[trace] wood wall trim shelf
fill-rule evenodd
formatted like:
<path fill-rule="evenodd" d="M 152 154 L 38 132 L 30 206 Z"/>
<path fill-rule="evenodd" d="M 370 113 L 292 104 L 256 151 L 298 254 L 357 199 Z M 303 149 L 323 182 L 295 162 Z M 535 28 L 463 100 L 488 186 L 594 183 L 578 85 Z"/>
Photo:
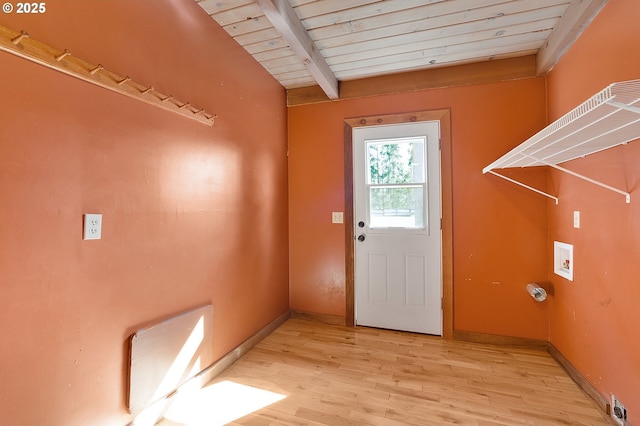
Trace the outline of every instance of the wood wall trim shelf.
<path fill-rule="evenodd" d="M 212 126 L 216 117 L 203 109 L 193 106 L 188 102 L 183 102 L 170 95 L 159 93 L 151 85 L 144 85 L 134 81 L 129 76 L 117 74 L 106 69 L 101 64 L 91 64 L 77 57 L 69 50 L 59 50 L 33 39 L 24 31 L 18 32 L 0 25 L 0 50 L 4 51 L 79 79 L 143 102 L 181 115 L 207 125 Z"/>
<path fill-rule="evenodd" d="M 441 88 L 508 81 L 536 77 L 536 59 L 534 55 L 503 59 L 498 59 L 490 61 L 429 69 L 353 80 L 340 81 L 340 100 L 345 100 L 402 93 Z M 331 101 L 319 86 L 310 86 L 306 87 L 287 89 L 287 103 L 289 107 Z"/>
<path fill-rule="evenodd" d="M 625 196 L 626 203 L 630 203 L 630 193 L 579 174 L 560 166 L 560 164 L 629 142 L 640 138 L 640 80 L 631 80 L 611 84 L 545 128 L 483 169 L 483 174 L 490 173 L 553 199 L 558 203 L 557 197 L 526 185 L 497 173 L 495 169 L 522 167 L 549 166 Z"/>

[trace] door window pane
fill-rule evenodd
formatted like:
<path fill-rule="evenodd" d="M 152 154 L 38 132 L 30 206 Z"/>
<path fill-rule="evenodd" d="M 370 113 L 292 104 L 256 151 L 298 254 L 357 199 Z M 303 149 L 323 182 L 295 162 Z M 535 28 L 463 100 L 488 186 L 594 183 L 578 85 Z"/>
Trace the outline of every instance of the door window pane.
<path fill-rule="evenodd" d="M 424 228 L 424 188 L 421 184 L 420 186 L 390 187 L 370 187 L 370 227 L 375 228 L 402 227 L 405 228 Z"/>
<path fill-rule="evenodd" d="M 368 176 L 367 183 L 372 185 L 389 184 L 425 183 L 424 150 L 425 142 L 423 138 L 374 141 L 367 142 Z"/>

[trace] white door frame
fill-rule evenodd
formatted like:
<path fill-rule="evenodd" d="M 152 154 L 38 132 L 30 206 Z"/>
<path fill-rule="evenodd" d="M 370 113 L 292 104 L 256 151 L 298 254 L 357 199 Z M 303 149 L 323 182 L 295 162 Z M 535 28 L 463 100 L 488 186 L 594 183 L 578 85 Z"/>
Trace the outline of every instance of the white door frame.
<path fill-rule="evenodd" d="M 408 123 L 422 121 L 440 121 L 441 162 L 442 212 L 442 289 L 443 306 L 442 316 L 442 336 L 449 339 L 453 338 L 453 316 L 452 213 L 451 146 L 450 110 L 443 109 L 410 113 L 346 119 L 344 123 L 345 211 L 345 256 L 346 278 L 345 288 L 346 310 L 345 321 L 347 325 L 355 325 L 355 289 L 354 270 L 355 264 L 354 251 L 355 247 L 354 239 L 353 182 L 353 147 L 352 140 L 353 128 L 366 126 Z"/>

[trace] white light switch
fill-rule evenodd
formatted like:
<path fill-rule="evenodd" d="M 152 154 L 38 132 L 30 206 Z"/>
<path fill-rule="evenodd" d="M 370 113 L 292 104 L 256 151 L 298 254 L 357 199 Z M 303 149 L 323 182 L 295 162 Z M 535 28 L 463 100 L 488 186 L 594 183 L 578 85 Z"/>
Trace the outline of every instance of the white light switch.
<path fill-rule="evenodd" d="M 332 223 L 343 223 L 343 212 L 332 212 Z"/>
<path fill-rule="evenodd" d="M 580 228 L 580 212 L 578 211 L 574 211 L 573 214 L 573 224 L 574 228 Z"/>
<path fill-rule="evenodd" d="M 101 239 L 102 214 L 84 214 L 84 227 L 83 240 L 92 240 Z"/>

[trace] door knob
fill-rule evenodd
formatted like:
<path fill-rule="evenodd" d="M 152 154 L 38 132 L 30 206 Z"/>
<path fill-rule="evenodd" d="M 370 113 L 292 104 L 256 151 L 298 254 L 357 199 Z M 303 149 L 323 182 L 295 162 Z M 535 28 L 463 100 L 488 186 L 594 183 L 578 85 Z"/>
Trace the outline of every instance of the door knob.
<path fill-rule="evenodd" d="M 358 241 L 362 242 L 365 241 L 366 237 L 365 234 L 361 234 L 357 237 Z"/>

